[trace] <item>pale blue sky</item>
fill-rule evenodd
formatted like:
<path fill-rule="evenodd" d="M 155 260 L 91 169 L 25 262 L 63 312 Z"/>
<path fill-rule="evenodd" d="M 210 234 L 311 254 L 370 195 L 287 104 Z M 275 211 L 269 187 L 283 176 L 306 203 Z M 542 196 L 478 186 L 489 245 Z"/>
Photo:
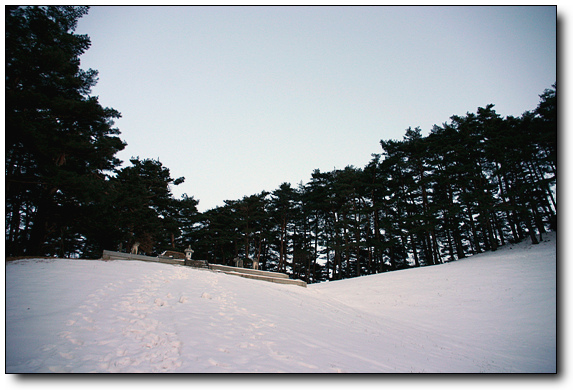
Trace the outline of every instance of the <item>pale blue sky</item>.
<path fill-rule="evenodd" d="M 118 156 L 127 163 L 130 157 L 157 158 L 171 170 L 172 177 L 186 176 L 185 183 L 172 189 L 178 198 L 183 192 L 200 200 L 200 211 L 223 205 L 224 201 L 278 188 L 282 182 L 307 183 L 314 168 L 326 171 L 351 165 L 362 167 L 370 161 L 372 153 L 381 153 L 380 139 L 402 139 L 406 128 L 420 126 L 426 135 L 434 125 L 492 103 L 499 114 L 517 116 L 536 107 L 541 93 L 556 81 L 556 7 L 244 7 L 94 7 L 79 22 L 77 32 L 90 35 L 92 46 L 82 57 L 82 67 L 99 70 L 99 82 L 93 91 L 103 105 L 117 109 L 123 116 L 116 124 L 129 146 Z"/>

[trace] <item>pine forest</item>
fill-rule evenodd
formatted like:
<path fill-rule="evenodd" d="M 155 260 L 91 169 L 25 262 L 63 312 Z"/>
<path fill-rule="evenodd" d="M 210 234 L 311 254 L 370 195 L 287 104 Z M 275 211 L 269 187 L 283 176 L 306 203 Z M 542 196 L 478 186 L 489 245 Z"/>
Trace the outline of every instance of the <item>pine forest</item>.
<path fill-rule="evenodd" d="M 100 258 L 104 249 L 128 251 L 135 241 L 140 242 L 140 251 L 151 256 L 167 250 L 182 251 L 191 244 L 195 258 L 229 266 L 237 256 L 247 264 L 257 259 L 262 270 L 281 271 L 310 283 L 340 279 L 449 262 L 526 239 L 536 245 L 548 230 L 557 230 L 557 88 L 556 83 L 541 93 L 538 106 L 518 117 L 501 117 L 491 104 L 463 115 L 454 115 L 424 135 L 421 128 L 408 128 L 401 140 L 380 140 L 380 150 L 365 167 L 350 166 L 328 172 L 313 170 L 310 182 L 293 185 L 285 182 L 273 191 L 252 194 L 201 213 L 193 196 L 174 197 L 170 189 L 184 182 L 184 178 L 172 178 L 169 169 L 158 160 L 136 157 L 126 167 L 115 155 L 126 146 L 113 122 L 120 117 L 120 112 L 102 106 L 90 91 L 97 81 L 97 70 L 81 70 L 79 58 L 90 46 L 90 37 L 73 33 L 78 20 L 87 12 L 87 7 L 6 7 L 6 74 L 5 219 L 6 257 L 41 256 Z"/>

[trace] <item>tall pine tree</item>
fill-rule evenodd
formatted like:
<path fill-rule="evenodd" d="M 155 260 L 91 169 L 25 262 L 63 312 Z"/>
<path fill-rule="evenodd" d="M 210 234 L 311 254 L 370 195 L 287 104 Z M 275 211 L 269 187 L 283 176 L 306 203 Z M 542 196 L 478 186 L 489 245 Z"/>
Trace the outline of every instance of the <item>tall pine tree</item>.
<path fill-rule="evenodd" d="M 6 180 L 6 255 L 70 255 L 77 252 L 77 243 L 81 241 L 79 230 L 84 221 L 84 208 L 98 202 L 105 185 L 106 174 L 115 169 L 121 162 L 113 156 L 126 145 L 118 138 L 119 131 L 113 127 L 113 120 L 121 116 L 116 110 L 102 107 L 96 97 L 90 96 L 91 87 L 97 83 L 97 71 L 80 69 L 79 56 L 89 48 L 91 42 L 87 36 L 74 34 L 78 19 L 87 13 L 88 7 L 54 6 L 20 7 L 8 6 L 5 14 L 6 40 L 6 158 L 5 162 Z"/>

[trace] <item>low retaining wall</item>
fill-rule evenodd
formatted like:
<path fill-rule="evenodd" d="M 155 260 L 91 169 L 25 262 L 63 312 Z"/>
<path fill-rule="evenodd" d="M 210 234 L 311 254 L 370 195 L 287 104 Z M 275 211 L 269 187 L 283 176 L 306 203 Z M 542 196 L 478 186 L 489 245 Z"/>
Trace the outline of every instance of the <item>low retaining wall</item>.
<path fill-rule="evenodd" d="M 193 259 L 187 260 L 187 258 L 184 262 L 184 265 L 189 266 L 196 268 L 208 268 L 207 262 L 203 260 L 191 260 Z"/>
<path fill-rule="evenodd" d="M 289 279 L 289 276 L 283 273 L 251 269 L 249 268 L 243 268 L 230 266 L 226 266 L 217 264 L 209 264 L 209 269 L 216 270 L 224 272 L 239 272 L 247 274 L 263 276 L 279 278 L 284 278 Z"/>
<path fill-rule="evenodd" d="M 222 271 L 229 275 L 233 275 L 251 279 L 259 280 L 269 282 L 281 284 L 290 284 L 297 285 L 303 287 L 307 287 L 307 283 L 302 280 L 294 279 L 289 279 L 288 276 L 284 277 L 274 277 L 258 275 L 247 273 L 240 272 L 236 271 Z"/>
<path fill-rule="evenodd" d="M 282 284 L 291 284 L 306 287 L 307 283 L 301 280 L 294 279 L 290 279 L 288 275 L 282 273 L 258 270 L 213 264 L 208 264 L 208 269 L 217 272 L 222 272 L 230 275 Z M 150 262 L 155 262 L 169 264 L 186 265 L 195 268 L 202 268 L 207 269 L 206 261 L 198 260 L 189 260 L 161 257 L 154 257 L 142 255 L 104 250 L 102 257 L 103 260 L 134 260 Z"/>
<path fill-rule="evenodd" d="M 291 284 L 303 287 L 307 287 L 307 283 L 301 280 L 295 279 L 290 279 L 288 275 L 283 273 L 250 269 L 230 266 L 226 266 L 215 264 L 209 264 L 209 268 L 212 270 L 246 278 L 253 279 L 282 284 Z"/>
<path fill-rule="evenodd" d="M 153 262 L 163 263 L 170 264 L 177 264 L 184 265 L 184 259 L 178 259 L 157 257 L 153 257 L 142 255 L 104 250 L 103 252 L 102 259 L 107 260 L 135 260 Z"/>

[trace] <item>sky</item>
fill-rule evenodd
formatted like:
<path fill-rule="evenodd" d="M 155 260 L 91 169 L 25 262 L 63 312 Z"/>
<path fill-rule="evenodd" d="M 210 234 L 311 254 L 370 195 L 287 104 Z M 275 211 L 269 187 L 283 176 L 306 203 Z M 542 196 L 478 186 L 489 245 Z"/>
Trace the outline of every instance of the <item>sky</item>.
<path fill-rule="evenodd" d="M 184 175 L 185 183 L 171 188 L 176 199 L 184 193 L 198 200 L 200 212 L 224 205 L 224 200 L 234 200 L 265 191 L 272 192 L 286 181 L 295 187 L 308 182 L 315 168 L 324 172 L 352 165 L 362 169 L 372 158 L 372 154 L 381 153 L 380 140 L 401 139 L 408 127 L 420 127 L 424 135 L 454 115 L 464 115 L 492 103 L 500 116 L 518 116 L 537 107 L 539 97 L 557 78 L 556 8 L 552 6 L 298 7 L 95 6 L 79 21 L 76 32 L 91 37 L 92 47 L 80 57 L 82 68 L 99 70 L 99 81 L 92 91 L 103 106 L 117 109 L 123 117 L 115 122 L 127 147 L 117 155 L 128 167 L 130 157 L 159 159 L 175 179 Z"/>

